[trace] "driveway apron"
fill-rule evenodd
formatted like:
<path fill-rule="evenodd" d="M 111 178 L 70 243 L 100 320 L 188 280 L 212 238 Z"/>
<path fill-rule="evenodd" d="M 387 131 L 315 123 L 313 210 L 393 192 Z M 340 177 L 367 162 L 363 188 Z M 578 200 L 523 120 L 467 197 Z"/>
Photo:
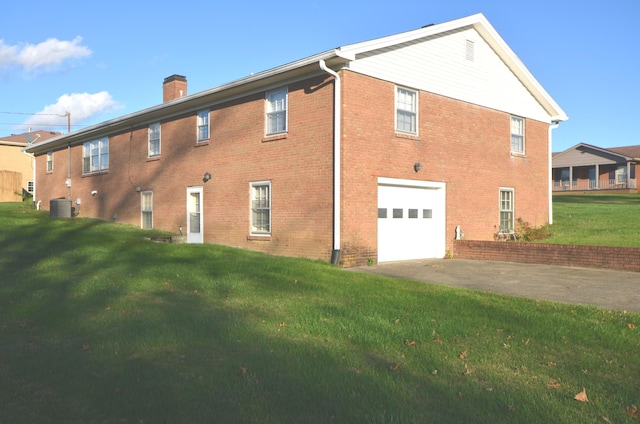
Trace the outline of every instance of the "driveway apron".
<path fill-rule="evenodd" d="M 454 259 L 425 259 L 421 260 L 390 262 L 369 266 L 355 267 L 348 270 L 399 278 L 414 280 L 535 299 L 574 304 L 590 305 L 610 309 L 640 312 L 640 273 L 609 270 L 489 261 Z"/>

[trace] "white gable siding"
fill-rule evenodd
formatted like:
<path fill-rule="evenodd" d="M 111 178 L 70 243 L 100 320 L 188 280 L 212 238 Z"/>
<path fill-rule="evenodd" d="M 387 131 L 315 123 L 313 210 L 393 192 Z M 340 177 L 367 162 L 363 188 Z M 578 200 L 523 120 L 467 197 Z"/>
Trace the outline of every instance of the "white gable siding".
<path fill-rule="evenodd" d="M 550 117 L 541 106 L 475 29 L 468 28 L 440 34 L 436 36 L 359 55 L 349 66 L 351 70 L 395 83 L 521 116 L 549 123 Z M 467 59 L 467 40 L 473 41 L 474 50 L 473 61 Z"/>

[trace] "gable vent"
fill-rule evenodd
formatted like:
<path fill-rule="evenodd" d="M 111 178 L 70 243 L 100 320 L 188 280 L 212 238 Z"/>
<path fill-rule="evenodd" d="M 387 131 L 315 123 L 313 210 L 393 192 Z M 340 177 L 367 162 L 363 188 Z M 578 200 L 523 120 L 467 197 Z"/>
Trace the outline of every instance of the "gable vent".
<path fill-rule="evenodd" d="M 470 40 L 467 39 L 465 48 L 466 48 L 465 52 L 465 56 L 466 60 L 474 62 L 474 41 Z"/>

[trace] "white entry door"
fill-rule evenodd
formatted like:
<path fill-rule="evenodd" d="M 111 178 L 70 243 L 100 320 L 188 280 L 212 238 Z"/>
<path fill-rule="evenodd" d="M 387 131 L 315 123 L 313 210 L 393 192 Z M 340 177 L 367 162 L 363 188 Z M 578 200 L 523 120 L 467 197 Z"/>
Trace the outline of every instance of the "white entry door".
<path fill-rule="evenodd" d="M 378 262 L 430 258 L 443 258 L 445 253 L 445 183 L 380 178 L 378 189 Z"/>
<path fill-rule="evenodd" d="M 202 193 L 202 187 L 187 187 L 187 243 L 203 243 L 203 224 L 202 201 L 203 196 Z"/>

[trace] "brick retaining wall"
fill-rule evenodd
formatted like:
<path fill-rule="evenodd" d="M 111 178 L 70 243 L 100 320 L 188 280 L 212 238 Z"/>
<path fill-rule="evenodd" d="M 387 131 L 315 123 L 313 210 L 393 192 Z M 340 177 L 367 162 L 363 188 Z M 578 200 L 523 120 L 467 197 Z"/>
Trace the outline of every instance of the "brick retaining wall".
<path fill-rule="evenodd" d="M 599 246 L 550 244 L 492 241 L 454 240 L 454 258 L 542 264 L 565 266 L 593 268 L 610 269 L 640 272 L 640 248 Z"/>

